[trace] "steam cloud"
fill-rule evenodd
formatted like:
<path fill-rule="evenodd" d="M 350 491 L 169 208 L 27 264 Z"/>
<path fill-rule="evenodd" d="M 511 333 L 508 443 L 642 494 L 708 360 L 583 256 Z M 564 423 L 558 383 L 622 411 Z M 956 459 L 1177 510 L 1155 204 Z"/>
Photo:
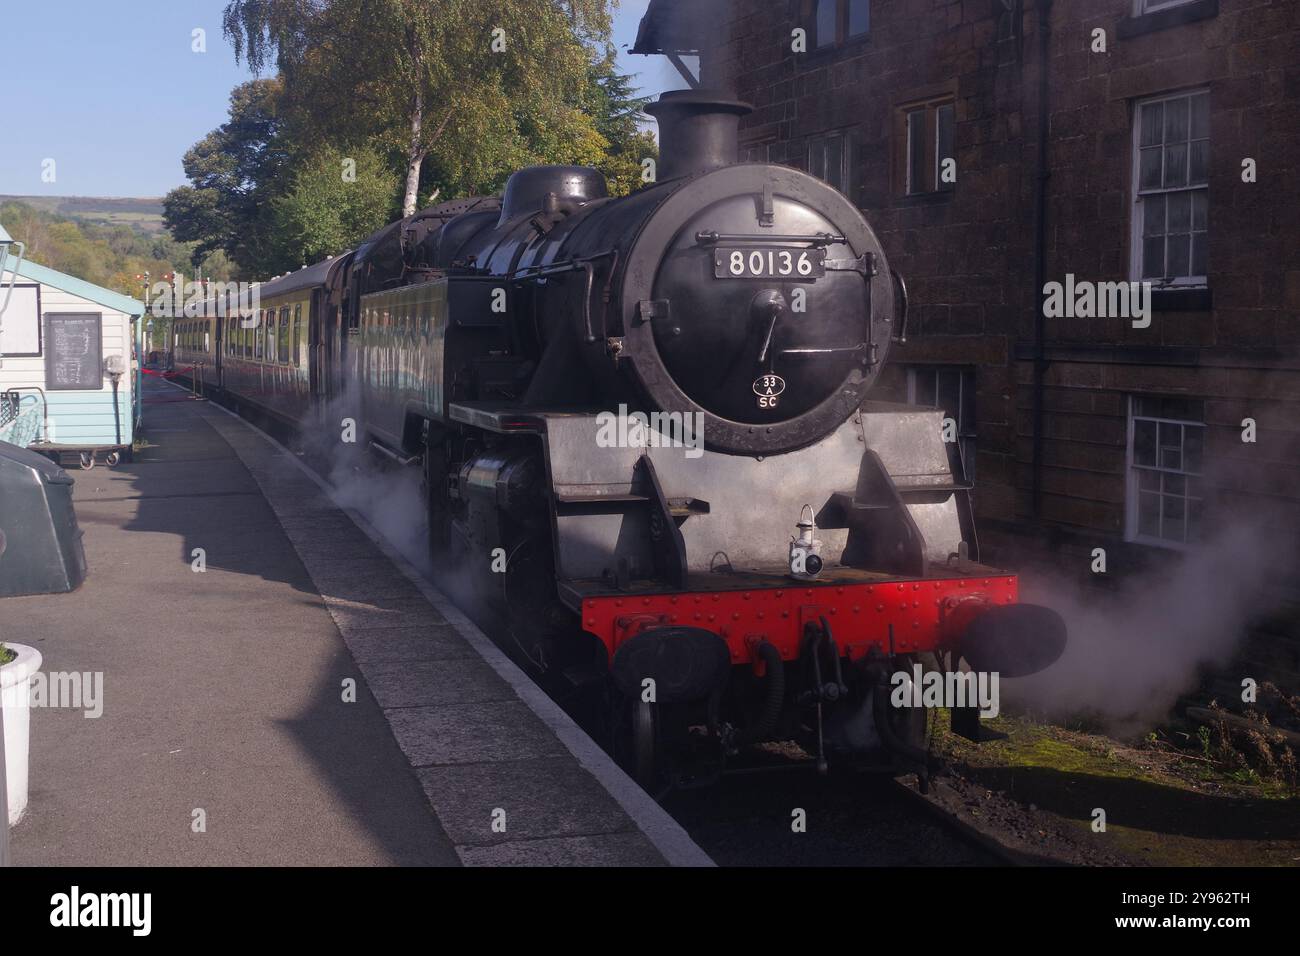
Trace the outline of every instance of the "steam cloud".
<path fill-rule="evenodd" d="M 341 400 L 334 400 L 320 414 L 321 427 L 304 428 L 300 435 L 301 446 L 314 466 L 326 477 L 331 499 L 337 504 L 361 514 L 384 539 L 427 577 L 433 572 L 427 544 L 427 512 L 420 468 L 387 466 L 368 450 L 358 411 Z M 345 443 L 340 440 L 343 419 L 348 417 L 357 421 L 356 443 Z"/>
<path fill-rule="evenodd" d="M 1101 719 L 1114 731 L 1121 733 L 1148 728 L 1165 717 L 1179 696 L 1197 686 L 1200 667 L 1229 664 L 1254 615 L 1268 609 L 1267 583 L 1294 566 L 1293 544 L 1278 530 L 1286 525 L 1258 517 L 1225 525 L 1164 574 L 1139 575 L 1116 595 L 1100 594 L 1077 583 L 1028 572 L 1021 575 L 1021 600 L 1053 607 L 1064 616 L 1070 637 L 1063 658 L 1037 675 L 1006 682 L 1003 689 L 1009 701 L 1049 717 L 1088 716 Z"/>

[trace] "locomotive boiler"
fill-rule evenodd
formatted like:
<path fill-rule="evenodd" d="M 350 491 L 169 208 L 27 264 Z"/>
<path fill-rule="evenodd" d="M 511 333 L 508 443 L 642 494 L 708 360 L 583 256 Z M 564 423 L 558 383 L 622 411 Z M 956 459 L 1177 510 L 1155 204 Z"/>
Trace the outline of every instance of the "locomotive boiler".
<path fill-rule="evenodd" d="M 995 671 L 1008 678 L 1041 669 L 1061 654 L 1065 627 L 1053 611 L 1019 603 L 1015 575 L 979 564 L 967 487 L 955 480 L 941 410 L 872 402 L 869 392 L 905 319 L 906 299 L 875 233 L 855 204 L 827 184 L 792 167 L 736 162 L 737 124 L 750 107 L 715 92 L 668 92 L 649 109 L 660 125 L 658 180 L 626 197 L 610 198 L 599 172 L 582 167 L 534 167 L 514 173 L 501 196 L 446 203 L 390 226 L 318 272 L 304 365 L 318 407 L 346 407 L 384 459 L 422 470 L 434 562 L 471 578 L 497 611 L 522 662 L 601 703 L 620 755 L 648 787 L 707 781 L 744 749 L 766 741 L 797 741 L 823 769 L 835 760 L 925 771 L 926 711 L 890 703 L 896 675 L 914 669 Z M 954 728 L 976 740 L 983 736 L 974 706 L 954 707 Z M 275 395 L 257 400 L 274 413 Z"/>

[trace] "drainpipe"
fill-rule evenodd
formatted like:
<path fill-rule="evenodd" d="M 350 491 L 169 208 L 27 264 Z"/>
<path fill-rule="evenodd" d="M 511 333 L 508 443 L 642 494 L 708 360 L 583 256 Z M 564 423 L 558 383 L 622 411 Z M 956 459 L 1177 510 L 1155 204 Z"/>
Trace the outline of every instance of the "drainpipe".
<path fill-rule="evenodd" d="M 1048 95 L 1051 0 L 1038 0 L 1038 131 L 1037 184 L 1035 236 L 1035 285 L 1031 299 L 1034 307 L 1034 356 L 1032 446 L 1032 512 L 1035 520 L 1040 519 L 1042 510 L 1043 430 L 1044 381 L 1047 362 L 1045 355 L 1045 320 L 1042 298 L 1046 277 L 1046 243 L 1047 191 L 1050 172 L 1048 165 L 1048 126 L 1050 113 Z"/>

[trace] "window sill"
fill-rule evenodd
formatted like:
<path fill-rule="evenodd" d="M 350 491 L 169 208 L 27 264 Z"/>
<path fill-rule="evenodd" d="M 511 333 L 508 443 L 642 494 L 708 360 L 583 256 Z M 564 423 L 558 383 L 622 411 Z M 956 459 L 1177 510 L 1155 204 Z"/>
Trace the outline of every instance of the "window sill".
<path fill-rule="evenodd" d="M 834 59 L 837 55 L 849 50 L 863 47 L 869 45 L 873 34 L 869 33 L 850 38 L 842 42 L 822 47 L 812 48 L 801 55 L 814 61 Z"/>
<path fill-rule="evenodd" d="M 1180 542 L 1172 540 L 1140 535 L 1133 535 L 1125 538 L 1125 544 L 1145 548 L 1168 552 L 1185 552 L 1197 542 Z"/>
<path fill-rule="evenodd" d="M 1126 39 L 1165 29 L 1183 25 L 1217 16 L 1219 9 L 1219 0 L 1193 0 L 1193 2 L 1136 16 L 1129 16 L 1117 22 L 1116 31 L 1119 39 Z"/>
<path fill-rule="evenodd" d="M 949 201 L 954 197 L 956 190 L 952 189 L 910 194 L 898 197 L 895 205 L 907 206 L 914 205 L 929 205 Z"/>
<path fill-rule="evenodd" d="M 1185 289 L 1153 289 L 1151 293 L 1151 307 L 1154 312 L 1212 312 L 1212 296 L 1210 288 L 1187 288 Z"/>

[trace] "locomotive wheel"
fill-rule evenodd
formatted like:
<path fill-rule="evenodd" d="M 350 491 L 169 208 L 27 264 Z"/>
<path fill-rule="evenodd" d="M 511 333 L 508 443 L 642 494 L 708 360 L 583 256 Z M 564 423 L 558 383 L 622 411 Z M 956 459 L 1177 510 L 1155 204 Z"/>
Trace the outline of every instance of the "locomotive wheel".
<path fill-rule="evenodd" d="M 658 780 L 659 762 L 658 705 L 637 699 L 632 706 L 632 742 L 634 775 L 637 782 L 648 792 L 653 792 Z"/>
<path fill-rule="evenodd" d="M 533 538 L 524 538 L 508 550 L 505 573 L 493 575 L 500 583 L 499 597 L 504 613 L 505 623 L 515 644 L 528 663 L 539 672 L 546 672 L 550 665 L 548 650 L 552 643 L 553 629 L 553 610 L 556 604 L 553 563 L 550 556 L 549 542 Z"/>
<path fill-rule="evenodd" d="M 890 727 L 898 738 L 907 745 L 923 750 L 927 749 L 928 739 L 928 727 L 929 709 L 922 707 L 908 707 L 900 708 L 888 707 Z M 900 657 L 896 668 L 910 673 L 915 663 L 923 663 L 927 670 L 933 669 L 934 661 L 919 661 L 914 657 L 906 655 Z"/>
<path fill-rule="evenodd" d="M 930 711 L 926 708 L 904 708 L 896 711 L 896 719 L 891 725 L 895 732 L 903 742 L 923 750 L 927 748 L 928 719 Z"/>

